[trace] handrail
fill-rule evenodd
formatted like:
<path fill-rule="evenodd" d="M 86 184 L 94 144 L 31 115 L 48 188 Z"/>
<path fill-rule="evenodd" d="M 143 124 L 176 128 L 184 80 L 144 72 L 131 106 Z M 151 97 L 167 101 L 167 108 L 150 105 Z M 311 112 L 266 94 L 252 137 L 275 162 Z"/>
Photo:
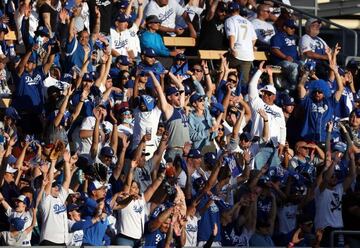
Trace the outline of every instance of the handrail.
<path fill-rule="evenodd" d="M 358 50 L 358 36 L 357 32 L 353 30 L 338 24 L 328 20 L 321 17 L 318 17 L 314 15 L 308 13 L 295 7 L 285 4 L 277 0 L 271 0 L 271 2 L 273 2 L 281 6 L 294 10 L 294 11 L 306 16 L 313 18 L 315 18 L 321 20 L 321 21 L 342 29 L 346 30 L 353 33 L 354 35 L 354 56 L 357 56 Z"/>

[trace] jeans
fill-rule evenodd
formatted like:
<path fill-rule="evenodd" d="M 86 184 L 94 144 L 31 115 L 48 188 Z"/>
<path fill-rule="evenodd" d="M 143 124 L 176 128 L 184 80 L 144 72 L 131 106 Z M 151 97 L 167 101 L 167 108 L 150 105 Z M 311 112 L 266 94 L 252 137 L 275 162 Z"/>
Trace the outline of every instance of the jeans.
<path fill-rule="evenodd" d="M 296 86 L 298 82 L 298 71 L 299 64 L 294 62 L 285 61 L 281 61 L 278 65 L 282 67 L 283 74 L 284 74 L 286 78 L 289 82 L 293 89 Z"/>
<path fill-rule="evenodd" d="M 126 236 L 120 234 L 115 238 L 115 242 L 113 242 L 117 245 L 124 246 L 134 247 L 138 247 L 140 243 L 139 240 L 134 239 L 126 237 Z"/>
<path fill-rule="evenodd" d="M 254 158 L 255 163 L 254 166 L 255 169 L 260 170 L 265 164 L 269 163 L 270 167 L 276 167 L 280 166 L 281 162 L 279 157 L 278 155 L 278 151 L 276 148 L 272 147 L 262 146 Z"/>

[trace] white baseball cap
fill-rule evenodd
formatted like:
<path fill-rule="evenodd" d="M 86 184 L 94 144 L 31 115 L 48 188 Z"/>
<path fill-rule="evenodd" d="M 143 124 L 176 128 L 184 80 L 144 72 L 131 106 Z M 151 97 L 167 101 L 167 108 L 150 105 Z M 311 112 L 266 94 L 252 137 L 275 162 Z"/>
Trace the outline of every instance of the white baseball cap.
<path fill-rule="evenodd" d="M 259 90 L 262 92 L 263 91 L 267 91 L 272 93 L 272 94 L 276 95 L 276 89 L 273 85 L 269 84 L 270 85 L 267 85 Z"/>
<path fill-rule="evenodd" d="M 12 173 L 12 174 L 16 172 L 17 170 L 18 169 L 14 168 L 8 164 L 7 163 L 6 172 L 7 173 Z"/>

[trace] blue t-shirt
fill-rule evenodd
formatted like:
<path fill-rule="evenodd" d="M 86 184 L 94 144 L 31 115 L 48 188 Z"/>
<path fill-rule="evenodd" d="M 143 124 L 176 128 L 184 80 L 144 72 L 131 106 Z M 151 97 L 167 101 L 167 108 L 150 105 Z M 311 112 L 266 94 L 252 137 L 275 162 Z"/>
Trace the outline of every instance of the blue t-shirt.
<path fill-rule="evenodd" d="M 206 210 L 202 215 L 200 220 L 198 222 L 198 242 L 203 241 L 207 241 L 212 234 L 214 225 L 216 223 L 220 230 L 218 232 L 214 240 L 216 242 L 221 242 L 221 234 L 220 211 L 218 207 L 215 203 L 212 203 Z M 209 196 L 205 195 L 201 200 L 197 208 L 199 210 L 203 208 L 209 200 Z"/>
<path fill-rule="evenodd" d="M 271 38 L 270 42 L 271 48 L 276 48 L 280 50 L 281 52 L 287 56 L 291 56 L 292 57 L 294 61 L 298 61 L 299 57 L 297 49 L 296 38 L 294 35 L 290 36 L 284 32 L 278 32 Z M 271 60 L 276 64 L 277 64 L 283 60 L 272 54 L 271 55 Z"/>
<path fill-rule="evenodd" d="M 163 65 L 158 61 L 157 61 L 152 65 L 148 65 L 142 62 L 139 63 L 138 68 L 141 71 L 146 71 L 144 72 L 152 71 L 159 82 L 160 82 L 160 74 L 164 73 L 165 69 Z M 149 76 L 147 83 L 146 82 L 146 87 L 152 89 L 154 88 L 154 85 L 152 80 Z"/>
<path fill-rule="evenodd" d="M 67 64 L 66 68 L 66 72 L 70 71 L 70 70 L 73 66 L 77 66 L 80 70 L 83 64 L 85 60 L 86 61 L 84 48 L 83 47 L 77 39 L 78 38 L 74 37 L 71 42 L 67 42 L 66 45 L 65 50 L 68 63 Z M 90 58 L 93 50 L 93 42 L 90 36 L 89 43 L 90 51 L 88 55 L 88 58 Z M 93 68 L 91 63 L 89 63 L 87 68 L 88 72 L 92 72 Z"/>
<path fill-rule="evenodd" d="M 305 111 L 305 118 L 303 127 L 301 133 L 301 137 L 305 140 L 319 142 L 325 142 L 326 138 L 326 124 L 333 119 L 335 106 L 338 103 L 333 95 L 327 98 L 325 98 L 319 102 L 314 102 L 312 98 L 308 95 L 303 99 L 301 100 L 301 104 Z"/>
<path fill-rule="evenodd" d="M 165 244 L 166 234 L 159 231 L 159 229 L 158 229 L 153 232 L 149 232 L 148 229 L 145 233 L 145 243 L 144 247 L 149 248 L 160 248 L 164 247 Z"/>
<path fill-rule="evenodd" d="M 15 82 L 17 83 L 16 87 L 15 96 L 13 104 L 17 110 L 31 110 L 32 112 L 41 113 L 43 108 L 44 101 L 42 91 L 43 85 L 43 81 L 45 77 L 42 66 L 38 66 L 31 74 L 25 70 L 20 77 L 15 73 Z"/>
<path fill-rule="evenodd" d="M 89 244 L 95 246 L 102 246 L 106 235 L 106 231 L 109 224 L 109 222 L 107 218 L 104 220 L 102 220 L 100 221 L 88 228 L 83 230 L 84 234 L 83 239 L 83 244 Z M 85 219 L 87 220 L 91 220 L 92 216 L 91 218 L 90 216 Z"/>

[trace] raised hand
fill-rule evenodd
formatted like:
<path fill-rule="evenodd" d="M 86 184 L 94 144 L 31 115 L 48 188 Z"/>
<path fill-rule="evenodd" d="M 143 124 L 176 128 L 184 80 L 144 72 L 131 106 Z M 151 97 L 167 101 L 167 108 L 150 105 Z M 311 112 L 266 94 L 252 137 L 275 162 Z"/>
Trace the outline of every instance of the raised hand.
<path fill-rule="evenodd" d="M 258 111 L 259 115 L 263 118 L 262 119 L 266 121 L 267 119 L 268 121 L 268 116 L 264 109 L 259 109 Z"/>

